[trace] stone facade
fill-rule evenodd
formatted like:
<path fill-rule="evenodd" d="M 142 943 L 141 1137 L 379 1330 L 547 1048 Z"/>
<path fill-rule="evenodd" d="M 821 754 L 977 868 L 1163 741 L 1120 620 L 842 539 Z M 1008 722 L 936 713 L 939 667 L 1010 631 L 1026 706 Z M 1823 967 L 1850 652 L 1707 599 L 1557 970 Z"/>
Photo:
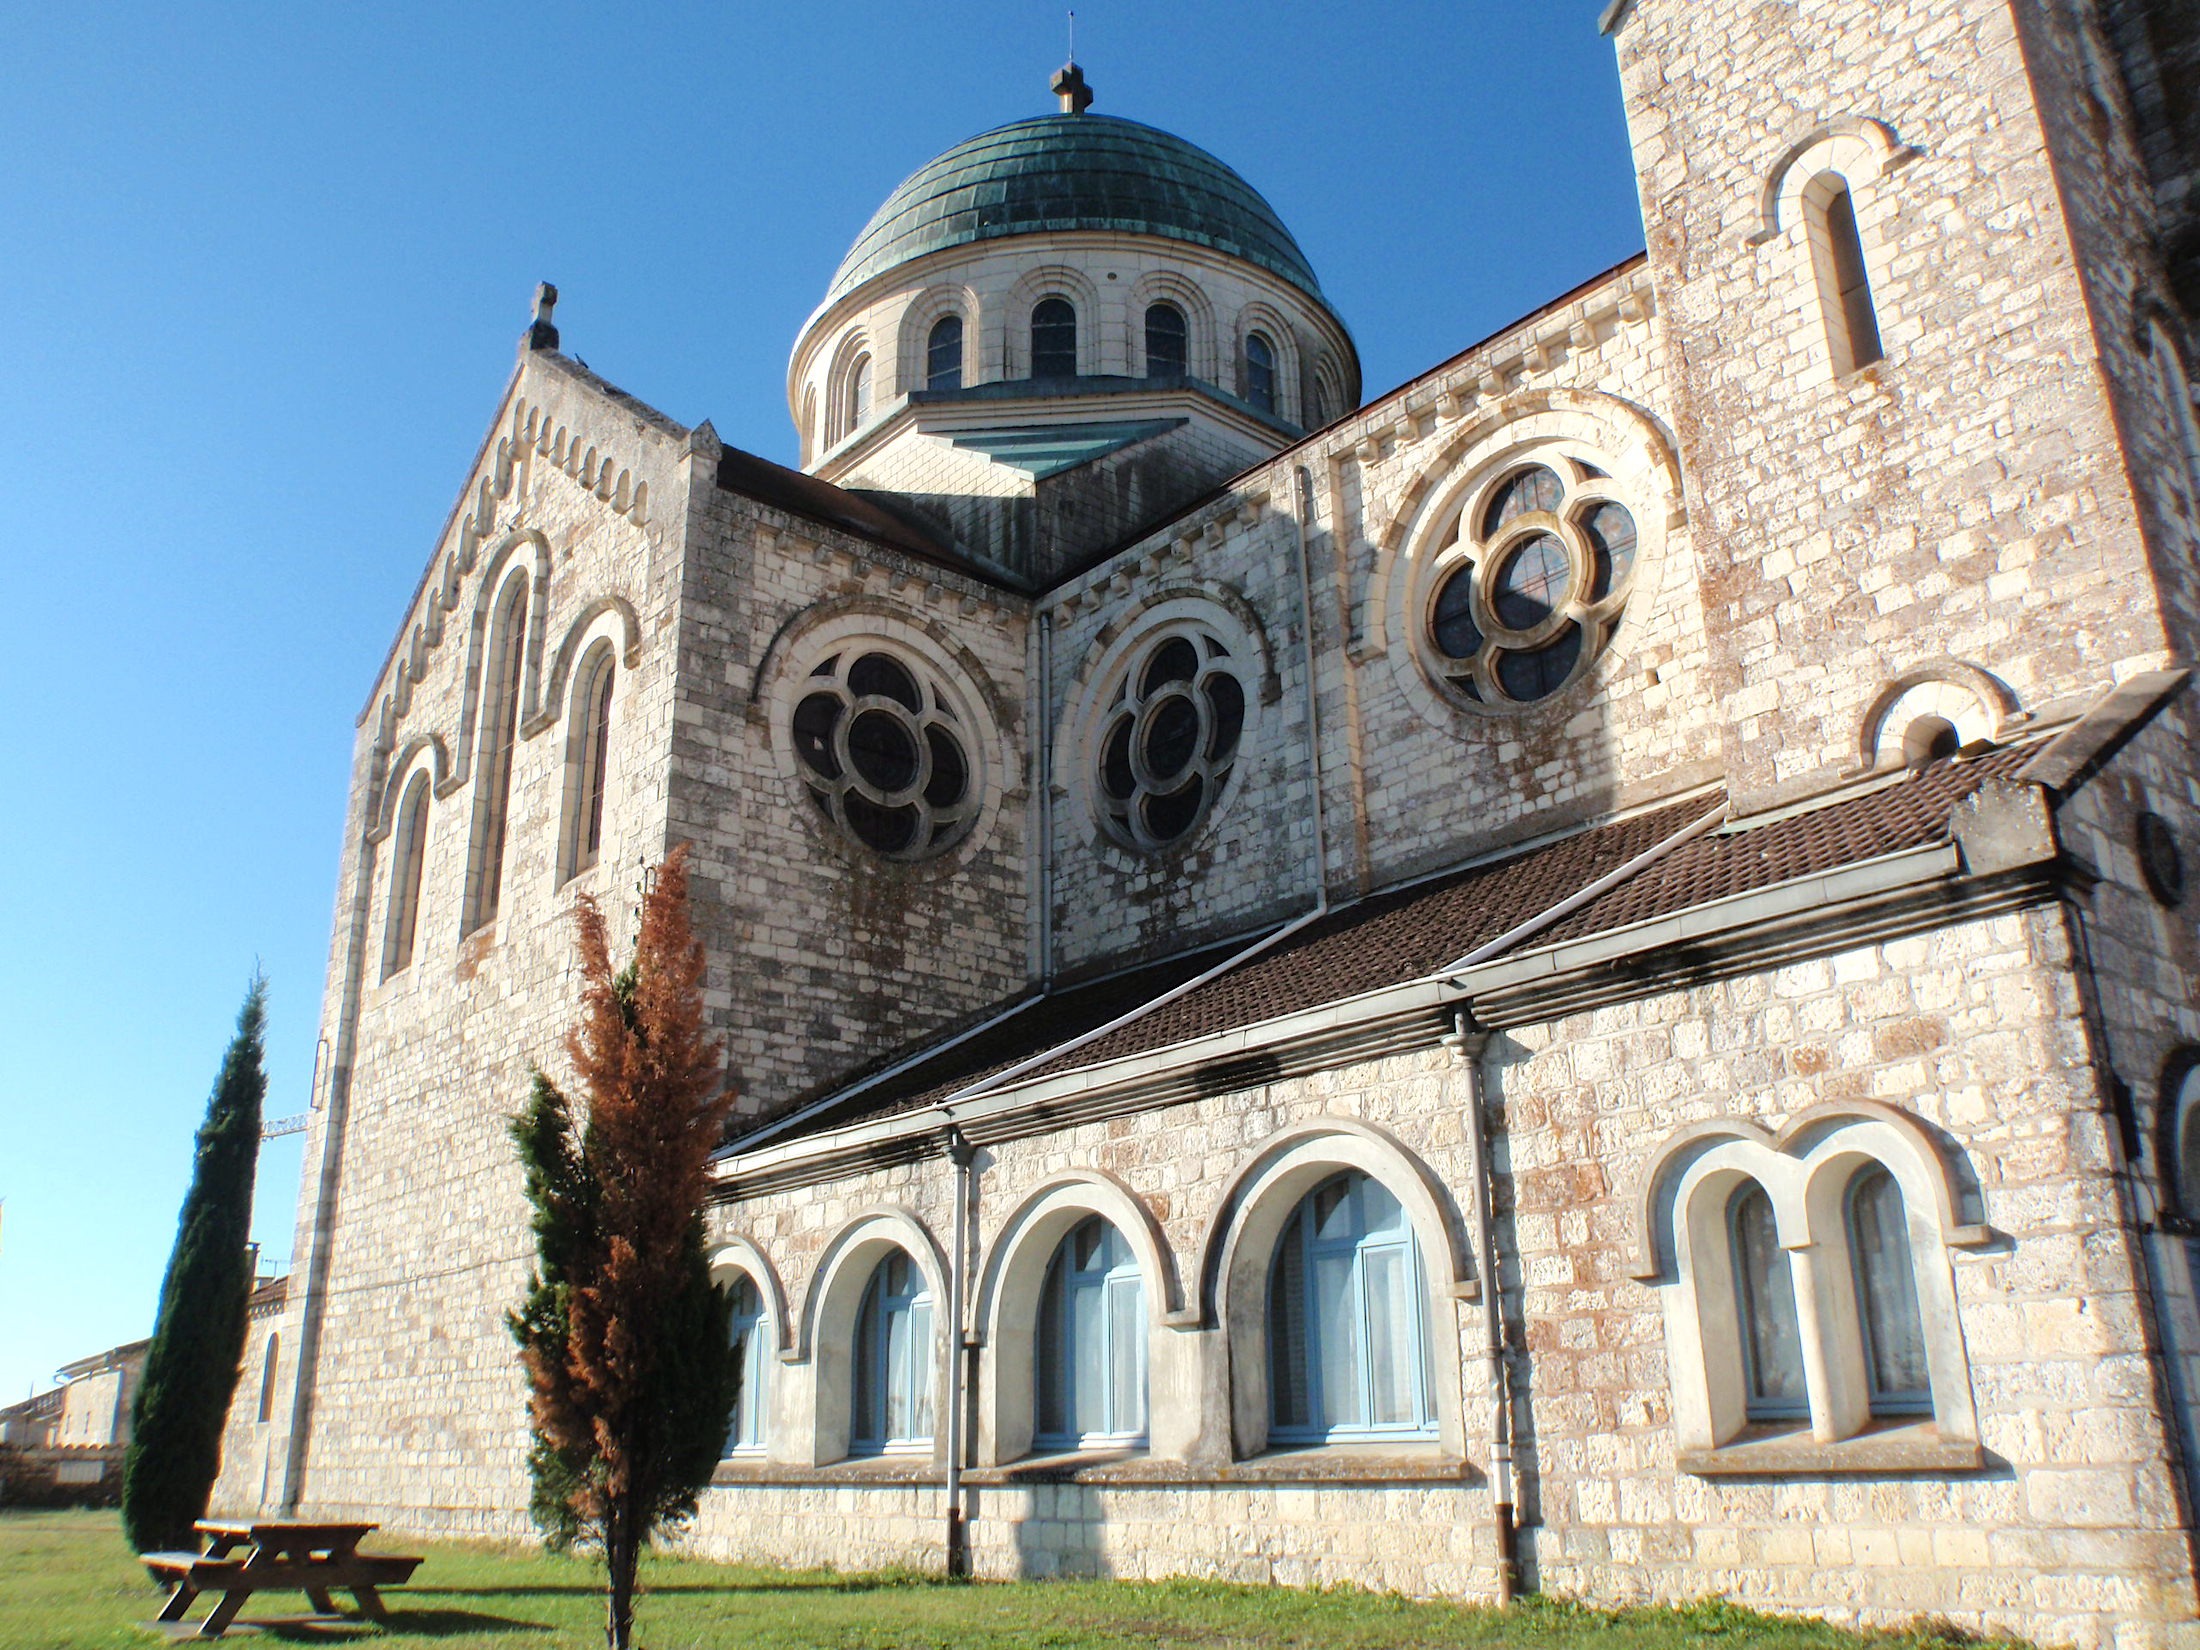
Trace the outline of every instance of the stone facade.
<path fill-rule="evenodd" d="M 2191 1538 L 2200 1492 L 2200 958 L 2177 850 L 2200 826 L 2194 711 L 2180 694 L 2199 625 L 2200 460 L 2186 319 L 2160 249 L 2179 149 L 2161 85 L 2130 79 L 2132 14 L 2033 0 L 1625 0 L 1611 8 L 1649 250 L 1364 407 L 1347 336 L 1281 242 L 1250 252 L 1166 212 L 1142 226 L 1077 216 L 1076 121 L 1021 123 L 1066 216 L 1012 235 L 925 230 L 899 263 L 861 264 L 804 330 L 788 380 L 808 474 L 782 471 L 644 407 L 562 355 L 542 314 L 360 724 L 300 1233 L 269 1426 L 234 1420 L 222 1496 L 454 1533 L 524 1534 L 524 1395 L 501 1317 L 524 1286 L 530 1245 L 506 1121 L 571 1016 L 569 908 L 585 892 L 630 924 L 636 880 L 674 842 L 691 845 L 711 1012 L 742 1107 L 710 1217 L 717 1262 L 763 1349 L 757 1406 L 686 1539 L 699 1551 L 807 1564 L 1338 1582 L 1481 1600 L 1531 1586 L 1603 1601 L 1724 1597 L 1873 1624 L 1924 1614 L 2095 1646 L 2200 1643 Z M 1102 1230 L 1134 1308 L 1099 1345 L 1136 1386 L 1135 1424 L 1056 1436 L 1073 1238 Z M 1330 1195 L 1393 1211 L 1351 1250 L 1356 1329 L 1283 1280 Z M 1310 1426 L 1299 1384 L 1357 1377 L 1402 1419 Z M 1075 378 L 1031 378 L 1035 304 L 1081 305 Z M 1152 373 L 1138 317 L 1164 300 L 1192 317 L 1186 373 Z M 927 388 L 929 327 L 964 320 L 962 382 Z M 1252 315 L 1288 358 L 1272 404 L 1245 351 Z M 928 1314 L 884 1331 L 889 1269 Z M 1315 418 L 1305 388 L 1329 371 L 1342 416 Z M 1377 1249 L 1409 1279 L 1372 1308 Z"/>

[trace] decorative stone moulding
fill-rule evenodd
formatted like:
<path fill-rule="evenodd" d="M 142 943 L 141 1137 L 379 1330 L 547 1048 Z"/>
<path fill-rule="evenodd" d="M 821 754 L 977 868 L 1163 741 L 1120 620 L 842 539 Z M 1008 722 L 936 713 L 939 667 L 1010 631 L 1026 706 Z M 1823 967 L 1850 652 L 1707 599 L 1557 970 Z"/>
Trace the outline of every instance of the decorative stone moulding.
<path fill-rule="evenodd" d="M 1941 657 L 1912 666 L 1885 684 L 1867 707 L 1858 725 L 1858 771 L 1919 765 L 1925 761 L 1978 743 L 1999 742 L 2029 719 L 2018 707 L 2013 692 L 1996 677 L 1969 662 Z"/>
<path fill-rule="evenodd" d="M 1242 600 L 1226 601 L 1204 587 L 1163 592 L 1140 611 L 1095 638 L 1095 657 L 1071 695 L 1054 766 L 1108 840 L 1141 854 L 1165 853 L 1195 840 L 1230 794 L 1240 754 L 1253 740 L 1260 705 L 1270 698 L 1272 671 L 1257 621 Z"/>
<path fill-rule="evenodd" d="M 755 701 L 767 716 L 776 760 L 807 813 L 839 849 L 875 863 L 947 862 L 955 850 L 980 837 L 987 812 L 999 799 L 998 774 L 1009 771 L 988 692 L 976 662 L 928 623 L 880 598 L 865 596 L 814 610 L 774 642 L 757 684 Z"/>
<path fill-rule="evenodd" d="M 1546 389 L 1508 398 L 1457 430 L 1405 489 L 1374 544 L 1367 574 L 1365 656 L 1387 651 L 1410 696 L 1438 722 L 1463 712 L 1479 717 L 1511 717 L 1578 694 L 1619 631 L 1627 608 L 1653 598 L 1662 574 L 1665 533 L 1677 516 L 1677 466 L 1654 426 L 1638 409 L 1607 395 Z"/>

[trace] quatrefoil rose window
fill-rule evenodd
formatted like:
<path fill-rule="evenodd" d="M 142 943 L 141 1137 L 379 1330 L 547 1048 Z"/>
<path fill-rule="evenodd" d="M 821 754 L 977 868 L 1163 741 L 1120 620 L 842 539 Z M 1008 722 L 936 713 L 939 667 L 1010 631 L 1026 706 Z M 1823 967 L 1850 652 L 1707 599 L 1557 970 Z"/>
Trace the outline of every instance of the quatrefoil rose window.
<path fill-rule="evenodd" d="M 848 839 L 871 852 L 897 860 L 922 860 L 947 850 L 967 831 L 980 803 L 971 757 L 972 737 L 936 682 L 919 665 L 871 644 L 856 644 L 821 661 L 804 682 L 790 721 L 792 744 L 809 797 Z"/>
<path fill-rule="evenodd" d="M 1166 848 L 1187 837 L 1207 814 L 1228 778 L 1244 727 L 1247 700 L 1236 662 L 1223 642 L 1202 626 L 1190 625 L 1165 632 L 1138 649 L 1100 723 L 1097 747 L 1097 796 L 1104 826 L 1128 845 L 1147 850 Z"/>
<path fill-rule="evenodd" d="M 1424 651 L 1431 669 L 1468 701 L 1501 710 L 1549 698 L 1582 677 L 1609 642 L 1629 590 L 1638 544 L 1635 520 L 1604 471 L 1584 461 L 1554 458 L 1507 469 L 1470 495 L 1445 534 L 1428 576 Z"/>

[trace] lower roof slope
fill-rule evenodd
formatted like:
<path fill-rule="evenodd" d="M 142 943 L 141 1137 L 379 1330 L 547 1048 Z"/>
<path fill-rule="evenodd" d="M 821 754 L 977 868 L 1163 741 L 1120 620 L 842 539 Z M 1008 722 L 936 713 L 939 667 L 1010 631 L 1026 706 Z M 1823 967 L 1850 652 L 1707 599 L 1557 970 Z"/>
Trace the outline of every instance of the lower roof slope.
<path fill-rule="evenodd" d="M 994 1023 L 889 1063 L 791 1118 L 763 1125 L 777 1140 L 813 1134 L 941 1104 L 1008 1071 L 1032 1081 L 1209 1037 L 1431 976 L 1616 872 L 1722 806 L 1723 796 L 1700 793 L 1642 813 L 1340 906 L 1238 965 L 1050 1060 L 1047 1052 L 1101 1030 L 1226 961 L 1245 941 L 1204 948 L 996 1009 Z M 1607 932 L 1715 901 L 1947 840 L 1952 810 L 1989 780 L 2014 778 L 2040 751 L 2036 742 L 1943 761 L 1810 809 L 1712 830 L 1688 840 L 1533 934 L 1538 946 Z"/>

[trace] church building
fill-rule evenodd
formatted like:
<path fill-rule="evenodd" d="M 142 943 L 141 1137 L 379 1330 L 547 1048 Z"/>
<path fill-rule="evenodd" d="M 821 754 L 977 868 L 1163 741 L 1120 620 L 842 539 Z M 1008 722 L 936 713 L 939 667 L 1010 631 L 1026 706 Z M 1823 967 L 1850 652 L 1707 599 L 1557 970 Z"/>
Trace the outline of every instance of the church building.
<path fill-rule="evenodd" d="M 527 1534 L 525 1385 L 505 1322 L 533 1255 L 510 1118 L 575 1015 L 572 903 L 592 893 L 630 940 L 641 868 L 687 844 L 713 1024 L 740 1100 L 708 1219 L 746 1382 L 721 1465 L 688 1540 L 700 1554 L 801 1565 L 1345 1584 L 1480 1602 L 1538 1589 L 1604 1604 L 1706 1597 L 1881 1625 L 1924 1615 L 2091 1647 L 2200 1644 L 2200 938 L 2184 855 L 2200 825 L 2200 436 L 2189 377 L 2200 310 L 2200 43 L 2184 0 L 1618 0 L 1601 20 L 1618 56 L 1648 249 L 1375 399 L 1313 262 L 1250 181 L 1192 143 L 1104 108 L 1071 64 L 1049 111 L 967 140 L 915 170 L 861 230 L 794 344 L 786 381 L 801 467 L 788 470 L 657 411 L 562 352 L 549 289 L 358 723 L 293 1278 L 257 1324 L 219 1505 L 359 1517 L 427 1535 Z"/>

